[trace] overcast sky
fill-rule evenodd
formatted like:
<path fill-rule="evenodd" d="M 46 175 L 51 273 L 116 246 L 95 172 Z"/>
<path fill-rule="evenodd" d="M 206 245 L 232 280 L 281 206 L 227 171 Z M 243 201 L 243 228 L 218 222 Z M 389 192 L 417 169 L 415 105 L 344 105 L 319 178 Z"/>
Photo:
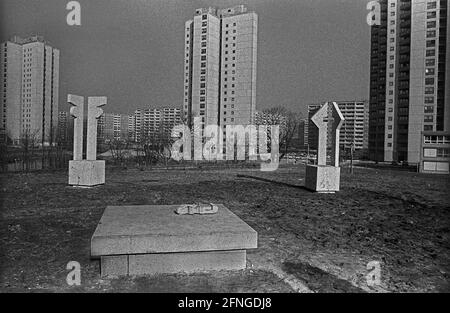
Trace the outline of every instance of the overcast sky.
<path fill-rule="evenodd" d="M 68 92 L 86 96 L 103 95 L 109 97 L 105 112 L 130 113 L 137 108 L 172 106 L 181 107 L 183 99 L 184 22 L 193 17 L 196 8 L 211 6 L 224 7 L 243 4 L 259 15 L 258 35 L 257 110 L 273 106 L 284 105 L 294 111 L 303 111 L 308 103 L 332 100 L 359 100 L 368 98 L 370 41 L 370 29 L 366 22 L 366 0 L 227 0 L 223 1 L 177 0 L 79 0 L 81 7 L 81 26 L 68 26 L 66 22 L 66 0 L 0 0 L 0 38 L 2 42 L 14 35 L 25 37 L 35 34 L 41 35 L 61 52 L 60 67 L 60 110 L 67 110 L 65 100 Z"/>

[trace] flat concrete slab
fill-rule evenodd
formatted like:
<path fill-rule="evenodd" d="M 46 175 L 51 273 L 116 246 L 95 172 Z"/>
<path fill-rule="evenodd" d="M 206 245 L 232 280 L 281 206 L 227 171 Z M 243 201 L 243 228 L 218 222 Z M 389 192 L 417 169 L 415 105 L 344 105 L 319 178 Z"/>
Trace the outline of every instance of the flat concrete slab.
<path fill-rule="evenodd" d="M 91 256 L 127 255 L 159 253 L 194 252 L 236 250 L 243 250 L 257 248 L 257 232 L 224 206 L 218 205 L 219 209 L 216 214 L 200 215 L 178 215 L 174 212 L 179 205 L 144 205 L 140 206 L 108 206 L 105 210 L 103 215 L 91 240 Z"/>

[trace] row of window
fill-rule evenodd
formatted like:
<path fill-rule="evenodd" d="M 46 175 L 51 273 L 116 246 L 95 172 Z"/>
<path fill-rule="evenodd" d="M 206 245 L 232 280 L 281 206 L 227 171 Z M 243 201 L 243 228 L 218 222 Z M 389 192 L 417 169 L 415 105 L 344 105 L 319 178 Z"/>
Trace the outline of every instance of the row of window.
<path fill-rule="evenodd" d="M 425 136 L 424 137 L 424 143 L 427 144 L 450 144 L 450 136 L 442 135 L 427 135 Z"/>
<path fill-rule="evenodd" d="M 427 5 L 427 9 L 435 9 L 437 8 L 437 4 L 436 1 L 432 1 L 434 2 L 428 2 Z"/>
<path fill-rule="evenodd" d="M 235 34 L 237 32 L 236 29 L 235 29 L 231 32 Z M 225 30 L 225 34 L 228 35 L 229 33 L 228 29 L 226 32 Z"/>
<path fill-rule="evenodd" d="M 226 96 L 223 100 L 224 102 L 228 102 L 228 98 Z M 231 102 L 234 102 L 235 100 L 234 96 L 233 98 L 232 96 L 230 99 Z"/>
<path fill-rule="evenodd" d="M 426 68 L 425 71 L 425 75 L 435 75 L 435 68 Z"/>
<path fill-rule="evenodd" d="M 450 156 L 450 149 L 446 148 L 438 148 L 436 149 L 424 148 L 423 155 L 428 158 L 432 157 L 435 158 L 446 158 Z"/>
<path fill-rule="evenodd" d="M 437 21 L 427 21 L 427 28 L 436 28 L 437 24 Z"/>
<path fill-rule="evenodd" d="M 223 107 L 225 110 L 227 108 L 227 104 L 224 104 Z M 231 104 L 231 108 L 234 108 L 234 104 Z"/>
<path fill-rule="evenodd" d="M 232 26 L 236 26 L 237 25 L 235 21 L 232 25 Z M 230 25 L 228 24 L 227 24 L 225 25 L 227 29 Z"/>
<path fill-rule="evenodd" d="M 427 13 L 427 19 L 432 19 L 437 17 L 437 12 L 435 11 L 430 11 L 428 12 Z"/>
<path fill-rule="evenodd" d="M 201 82 L 200 85 L 200 99 L 201 103 L 200 104 L 200 108 L 203 109 L 205 108 L 206 94 L 206 83 Z M 201 50 L 201 61 L 206 61 L 207 57 L 206 55 L 207 49 L 203 48 Z M 206 62 L 201 62 L 201 74 L 206 74 Z M 202 41 L 201 43 L 202 47 L 205 47 L 206 47 L 207 42 L 206 44 L 207 37 L 206 35 L 202 35 Z M 207 31 L 206 27 L 202 29 L 202 34 L 205 34 Z M 206 81 L 206 77 L 205 76 L 201 76 L 201 81 Z M 202 22 L 202 26 L 206 26 L 206 22 Z M 204 111 L 201 111 L 200 114 L 201 116 L 204 115 Z"/>
<path fill-rule="evenodd" d="M 225 37 L 225 40 L 227 43 L 230 37 L 226 36 L 228 37 Z M 233 35 L 232 40 L 236 40 L 236 36 L 234 36 Z"/>
<path fill-rule="evenodd" d="M 389 39 L 390 45 L 389 51 L 392 53 L 389 56 L 388 65 L 389 63 L 388 68 L 392 70 L 394 69 L 395 63 L 395 37 L 392 37 Z M 393 92 L 394 85 L 393 81 L 390 81 L 389 84 L 390 88 L 388 91 L 389 96 L 388 101 L 391 105 L 394 101 L 393 99 L 394 95 L 394 90 Z M 388 119 L 388 129 L 392 131 L 392 126 L 393 118 L 392 116 L 388 116 L 387 121 Z M 391 18 L 390 23 L 390 25 L 395 25 L 395 18 Z M 394 74 L 391 70 L 389 73 L 389 77 L 392 78 L 394 77 Z M 395 29 L 391 26 L 390 33 L 393 34 L 395 33 Z M 392 133 L 388 133 L 387 136 L 388 139 L 392 139 Z M 386 146 L 390 147 L 392 146 L 392 142 L 388 142 Z M 388 108 L 389 112 L 393 114 L 393 108 Z M 395 11 L 391 11 L 391 16 L 395 16 Z M 390 7 L 395 7 L 395 3 L 394 2 L 394 6 L 390 5 L 392 6 Z"/>
<path fill-rule="evenodd" d="M 434 119 L 434 116 L 432 115 L 425 115 L 424 118 L 424 122 L 427 123 L 433 123 Z"/>

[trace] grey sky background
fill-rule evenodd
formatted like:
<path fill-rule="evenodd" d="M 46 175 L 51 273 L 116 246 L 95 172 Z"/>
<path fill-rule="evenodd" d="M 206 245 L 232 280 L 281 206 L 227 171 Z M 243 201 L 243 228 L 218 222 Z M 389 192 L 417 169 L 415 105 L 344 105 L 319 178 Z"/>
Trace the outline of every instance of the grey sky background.
<path fill-rule="evenodd" d="M 183 99 L 184 22 L 193 16 L 196 8 L 212 6 L 223 7 L 244 4 L 259 15 L 258 43 L 257 110 L 282 105 L 294 111 L 305 112 L 306 104 L 332 100 L 354 100 L 367 99 L 369 80 L 370 28 L 366 23 L 366 0 L 232 0 L 216 1 L 182 0 L 81 0 L 81 26 L 67 26 L 66 21 L 68 0 L 0 0 L 0 37 L 1 43 L 14 35 L 25 37 L 35 34 L 41 35 L 61 52 L 60 67 L 60 110 L 67 110 L 67 92 L 87 96 L 103 95 L 109 97 L 105 112 L 130 113 L 137 108 L 172 106 L 181 107 Z"/>

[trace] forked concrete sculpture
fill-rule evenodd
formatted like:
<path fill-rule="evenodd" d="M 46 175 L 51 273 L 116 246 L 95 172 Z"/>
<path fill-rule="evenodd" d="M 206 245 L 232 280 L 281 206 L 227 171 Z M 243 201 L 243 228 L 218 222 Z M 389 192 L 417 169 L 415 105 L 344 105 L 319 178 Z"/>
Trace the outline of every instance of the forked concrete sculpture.
<path fill-rule="evenodd" d="M 68 101 L 71 106 L 70 113 L 75 119 L 74 124 L 74 141 L 73 160 L 69 161 L 69 185 L 76 186 L 83 186 L 90 187 L 103 184 L 105 183 L 105 161 L 100 160 L 96 160 L 97 138 L 97 124 L 98 120 L 103 113 L 103 111 L 100 107 L 104 106 L 107 102 L 107 97 L 88 97 L 87 135 L 86 154 L 86 160 L 83 160 L 83 147 L 84 97 L 68 94 Z"/>
<path fill-rule="evenodd" d="M 331 103 L 327 102 L 315 113 L 311 120 L 318 129 L 317 156 L 317 165 L 307 165 L 306 170 L 305 187 L 316 192 L 328 193 L 332 193 L 339 191 L 340 181 L 339 152 L 339 139 L 340 129 L 344 121 L 344 118 L 336 102 Z M 330 161 L 328 165 L 327 158 L 327 147 L 328 139 L 330 139 L 331 150 Z"/>

